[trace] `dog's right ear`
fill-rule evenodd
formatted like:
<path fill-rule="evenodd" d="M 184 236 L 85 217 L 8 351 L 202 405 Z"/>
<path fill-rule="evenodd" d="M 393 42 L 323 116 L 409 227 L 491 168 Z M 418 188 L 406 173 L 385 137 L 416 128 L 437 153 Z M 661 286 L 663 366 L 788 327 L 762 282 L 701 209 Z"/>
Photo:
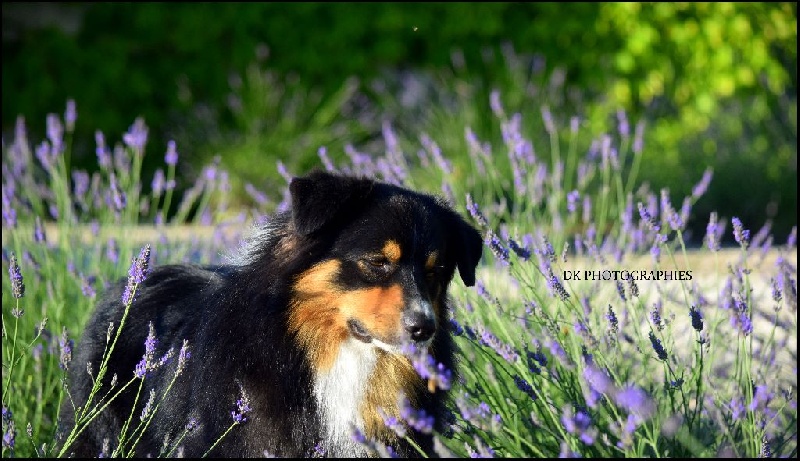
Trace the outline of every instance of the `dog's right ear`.
<path fill-rule="evenodd" d="M 345 211 L 349 213 L 359 210 L 373 188 L 374 183 L 367 179 L 340 176 L 325 172 L 317 171 L 306 176 L 294 178 L 289 185 L 292 205 L 292 221 L 297 232 L 302 235 L 309 235 L 322 229 L 335 220 Z"/>

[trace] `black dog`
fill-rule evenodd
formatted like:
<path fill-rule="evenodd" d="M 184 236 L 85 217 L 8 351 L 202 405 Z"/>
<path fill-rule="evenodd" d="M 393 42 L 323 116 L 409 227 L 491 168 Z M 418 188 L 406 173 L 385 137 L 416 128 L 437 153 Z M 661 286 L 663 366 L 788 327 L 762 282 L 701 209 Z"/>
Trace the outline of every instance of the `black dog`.
<path fill-rule="evenodd" d="M 212 456 L 249 457 L 271 455 L 290 457 L 318 455 L 345 457 L 371 455 L 370 450 L 353 439 L 353 430 L 393 448 L 400 456 L 415 456 L 418 452 L 384 423 L 385 417 L 402 419 L 401 395 L 415 408 L 435 418 L 437 430 L 445 427 L 447 393 L 421 378 L 403 349 L 409 343 L 426 352 L 448 369 L 454 369 L 454 346 L 449 331 L 447 289 L 457 267 L 464 284 L 473 286 L 482 248 L 481 235 L 439 199 L 385 183 L 318 172 L 291 181 L 292 210 L 274 217 L 236 265 L 213 267 L 174 265 L 154 268 L 140 287 L 111 359 L 99 396 L 109 393 L 109 377 L 116 373 L 118 381 L 110 396 L 132 377 L 145 352 L 145 342 L 151 322 L 158 342 L 154 362 L 170 348 L 177 352 L 187 339 L 192 354 L 132 452 L 139 456 L 171 454 L 162 448 L 180 445 L 184 456 L 203 456 L 238 417 L 240 421 L 208 454 Z M 175 356 L 170 363 L 147 372 L 140 398 L 134 403 L 138 380 L 117 398 L 83 431 L 67 451 L 68 455 L 95 457 L 104 449 L 114 450 L 124 423 L 133 412 L 128 437 L 138 423 L 151 388 L 160 396 L 175 376 Z M 69 378 L 71 398 L 61 410 L 68 430 L 74 425 L 74 407 L 84 405 L 93 383 L 85 364 L 98 371 L 110 321 L 119 324 L 123 311 L 123 283 L 108 293 L 89 322 L 75 355 Z M 409 437 L 431 455 L 431 436 L 407 427 Z M 188 423 L 194 426 L 178 443 Z"/>

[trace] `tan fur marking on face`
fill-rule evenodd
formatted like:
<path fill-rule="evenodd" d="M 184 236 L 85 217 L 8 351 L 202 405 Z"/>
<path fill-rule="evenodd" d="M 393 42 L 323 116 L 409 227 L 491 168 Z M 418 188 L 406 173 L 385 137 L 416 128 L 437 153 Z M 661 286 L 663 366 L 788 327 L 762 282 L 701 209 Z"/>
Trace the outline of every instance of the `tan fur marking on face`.
<path fill-rule="evenodd" d="M 288 326 L 289 332 L 294 333 L 298 345 L 305 351 L 310 362 L 319 370 L 326 370 L 331 368 L 338 353 L 340 343 L 348 337 L 346 318 L 341 311 L 342 292 L 335 287 L 332 282 L 340 267 L 339 261 L 331 260 L 317 264 L 299 276 L 293 285 L 294 293 L 292 304 L 289 309 Z"/>
<path fill-rule="evenodd" d="M 375 369 L 369 379 L 364 400 L 361 407 L 361 412 L 365 425 L 365 435 L 371 438 L 386 440 L 391 444 L 397 441 L 397 434 L 386 426 L 378 410 L 380 407 L 387 416 L 393 416 L 400 419 L 400 413 L 398 405 L 398 398 L 401 391 L 414 407 L 419 404 L 417 397 L 425 390 L 425 384 L 407 357 L 390 353 L 380 350 Z"/>
<path fill-rule="evenodd" d="M 425 265 L 425 269 L 429 270 L 433 269 L 436 265 L 437 260 L 438 256 L 438 252 L 434 251 L 433 252 L 429 254 L 426 260 Z"/>
<path fill-rule="evenodd" d="M 400 245 L 396 241 L 392 240 L 388 240 L 382 249 L 382 253 L 392 264 L 396 263 L 400 260 L 401 254 L 401 250 Z"/>
<path fill-rule="evenodd" d="M 357 319 L 371 332 L 381 337 L 377 338 L 383 341 L 393 340 L 400 331 L 401 314 L 404 304 L 403 291 L 399 285 L 392 285 L 386 288 L 376 287 L 343 292 L 340 301 L 340 306 L 346 319 L 351 318 Z"/>

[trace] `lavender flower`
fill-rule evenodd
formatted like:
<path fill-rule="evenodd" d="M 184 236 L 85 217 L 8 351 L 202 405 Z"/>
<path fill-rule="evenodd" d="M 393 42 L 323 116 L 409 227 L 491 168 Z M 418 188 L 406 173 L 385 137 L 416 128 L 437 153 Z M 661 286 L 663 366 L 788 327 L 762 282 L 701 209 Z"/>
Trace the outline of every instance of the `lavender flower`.
<path fill-rule="evenodd" d="M 578 190 L 573 190 L 567 194 L 567 209 L 570 214 L 576 213 L 578 203 L 580 199 L 580 194 Z"/>
<path fill-rule="evenodd" d="M 514 375 L 513 379 L 518 389 L 519 389 L 529 396 L 533 400 L 537 399 L 535 392 L 532 387 L 530 383 L 519 375 Z"/>
<path fill-rule="evenodd" d="M 156 367 L 155 354 L 155 350 L 157 343 L 154 326 L 151 321 L 149 324 L 149 333 L 145 340 L 145 352 L 142 358 L 135 368 L 135 374 L 137 378 L 142 379 L 145 377 L 147 371 L 151 371 Z"/>
<path fill-rule="evenodd" d="M 449 321 L 450 330 L 454 336 L 460 336 L 464 333 L 464 329 L 463 328 L 456 319 L 451 318 Z"/>
<path fill-rule="evenodd" d="M 17 431 L 16 432 L 15 424 L 13 420 L 9 420 L 6 425 L 6 429 L 3 434 L 3 438 L 2 445 L 3 448 L 13 452 L 15 445 L 15 439 Z"/>
<path fill-rule="evenodd" d="M 10 255 L 9 266 L 9 273 L 12 289 L 12 293 L 13 297 L 18 299 L 23 297 L 25 292 L 25 287 L 22 274 L 15 255 L 14 255 L 13 251 Z"/>
<path fill-rule="evenodd" d="M 513 239 L 509 238 L 508 241 L 510 249 L 521 259 L 525 261 L 529 260 L 531 255 L 531 251 L 526 247 L 522 247 Z"/>
<path fill-rule="evenodd" d="M 590 362 L 584 369 L 583 376 L 590 389 L 600 394 L 609 394 L 614 392 L 615 388 L 611 378 L 603 371 Z"/>
<path fill-rule="evenodd" d="M 690 313 L 692 327 L 698 332 L 701 332 L 703 328 L 703 318 L 701 312 L 694 306 L 690 306 Z"/>
<path fill-rule="evenodd" d="M 258 205 L 264 205 L 270 202 L 269 201 L 268 197 L 262 192 L 257 189 L 250 183 L 245 183 L 245 192 L 252 198 L 253 198 Z"/>
<path fill-rule="evenodd" d="M 128 305 L 134 301 L 133 297 L 139 284 L 143 283 L 148 274 L 150 254 L 151 253 L 149 243 L 142 248 L 138 257 L 132 259 L 132 262 L 128 274 L 128 281 L 122 297 L 122 303 Z"/>
<path fill-rule="evenodd" d="M 148 130 L 142 118 L 137 118 L 126 133 L 123 136 L 123 140 L 126 145 L 132 149 L 140 156 L 143 151 L 147 140 Z"/>
<path fill-rule="evenodd" d="M 510 255 L 508 249 L 503 246 L 498 236 L 492 231 L 488 229 L 484 242 L 486 246 L 488 246 L 497 259 L 499 261 L 505 265 L 510 264 Z"/>
<path fill-rule="evenodd" d="M 551 354 L 557 358 L 562 365 L 569 367 L 571 364 L 568 356 L 566 352 L 563 348 L 560 343 L 553 339 L 549 339 L 546 343 L 546 347 L 550 350 Z"/>
<path fill-rule="evenodd" d="M 628 286 L 631 297 L 639 297 L 640 292 L 637 284 L 635 280 L 632 277 L 628 279 Z"/>
<path fill-rule="evenodd" d="M 653 348 L 658 356 L 659 360 L 666 361 L 668 357 L 668 355 L 662 344 L 660 338 L 659 340 L 651 330 L 649 333 L 649 338 Z"/>
<path fill-rule="evenodd" d="M 737 243 L 738 243 L 746 249 L 749 243 L 750 231 L 744 228 L 741 220 L 737 217 L 733 217 L 731 221 L 734 229 L 734 237 Z"/>
<path fill-rule="evenodd" d="M 516 363 L 519 359 L 519 355 L 515 349 L 510 345 L 502 341 L 488 329 L 482 327 L 479 341 L 482 345 L 490 347 L 492 349 L 505 360 L 510 363 Z"/>
<path fill-rule="evenodd" d="M 63 327 L 62 332 L 59 338 L 59 365 L 63 370 L 67 370 L 72 359 L 72 351 L 74 343 L 71 339 L 68 338 L 66 327 Z"/>
<path fill-rule="evenodd" d="M 756 385 L 753 390 L 753 397 L 750 403 L 747 407 L 749 411 L 760 411 L 767 407 L 767 406 L 774 396 L 769 390 L 766 385 Z"/>
<path fill-rule="evenodd" d="M 637 204 L 640 216 L 642 220 L 647 224 L 649 228 L 655 232 L 660 232 L 660 226 L 647 208 L 643 203 L 639 202 Z"/>
<path fill-rule="evenodd" d="M 33 238 L 34 242 L 39 243 L 46 243 L 47 239 L 45 231 L 40 218 L 36 215 L 34 222 L 34 234 Z"/>
<path fill-rule="evenodd" d="M 650 310 L 650 321 L 652 321 L 655 328 L 656 326 L 656 330 L 660 331 L 664 329 L 664 324 L 661 320 L 661 301 L 659 300 L 653 304 L 653 309 Z"/>
<path fill-rule="evenodd" d="M 733 299 L 734 308 L 730 320 L 733 327 L 738 330 L 740 334 L 747 336 L 753 331 L 753 327 L 748 310 L 747 304 L 736 295 Z"/>
<path fill-rule="evenodd" d="M 614 398 L 618 406 L 626 410 L 630 414 L 632 414 L 643 420 L 648 419 L 655 412 L 655 406 L 652 400 L 645 391 L 635 386 L 627 386 L 616 393 Z"/>
<path fill-rule="evenodd" d="M 713 176 L 713 169 L 707 168 L 704 173 L 700 181 L 693 187 L 692 192 L 692 198 L 697 199 L 704 195 L 707 190 Z"/>
<path fill-rule="evenodd" d="M 236 405 L 236 410 L 231 411 L 231 415 L 234 422 L 234 424 L 241 424 L 247 421 L 246 415 L 252 410 L 249 399 L 244 390 L 240 384 L 241 397 L 237 400 Z"/>
<path fill-rule="evenodd" d="M 12 204 L 12 198 L 14 194 L 13 190 L 13 186 L 5 187 L 2 188 L 2 211 L 3 227 L 12 229 L 16 227 L 17 221 L 17 214 Z"/>
<path fill-rule="evenodd" d="M 608 311 L 605 316 L 609 323 L 609 332 L 612 337 L 616 337 L 619 329 L 618 326 L 618 320 L 615 313 L 610 303 L 608 306 Z"/>
<path fill-rule="evenodd" d="M 119 261 L 119 250 L 118 245 L 115 239 L 112 236 L 108 241 L 106 247 L 106 256 L 108 260 L 115 264 Z"/>
<path fill-rule="evenodd" d="M 621 109 L 617 110 L 618 128 L 619 133 L 622 138 L 628 138 L 630 134 L 630 129 L 628 120 L 625 111 Z"/>
<path fill-rule="evenodd" d="M 428 434 L 433 431 L 434 423 L 434 418 L 421 409 L 418 410 L 412 407 L 409 401 L 405 396 L 401 396 L 399 404 L 400 416 L 413 428 L 420 432 Z"/>
<path fill-rule="evenodd" d="M 384 422 L 385 426 L 392 430 L 398 437 L 402 438 L 406 436 L 407 432 L 406 427 L 401 420 L 394 416 L 386 414 L 380 407 L 378 411 Z"/>
<path fill-rule="evenodd" d="M 587 223 L 591 222 L 592 216 L 592 201 L 590 196 L 585 195 L 583 200 L 582 207 L 582 222 Z"/>
<path fill-rule="evenodd" d="M 552 114 L 548 106 L 544 105 L 541 109 L 542 118 L 544 123 L 545 129 L 550 135 L 554 134 L 556 131 L 555 125 L 553 119 Z"/>
<path fill-rule="evenodd" d="M 564 287 L 556 275 L 551 272 L 547 280 L 548 287 L 552 295 L 557 297 L 564 301 L 569 300 L 570 295 Z"/>
<path fill-rule="evenodd" d="M 188 340 L 184 339 L 181 348 L 179 352 L 177 364 L 175 374 L 176 376 L 180 375 L 185 368 L 186 362 L 191 356 L 189 349 Z"/>
<path fill-rule="evenodd" d="M 471 194 L 467 193 L 466 196 L 466 203 L 467 209 L 472 217 L 482 226 L 487 227 L 488 225 L 488 221 L 472 198 Z"/>
<path fill-rule="evenodd" d="M 495 116 L 499 118 L 505 118 L 505 115 L 500 98 L 500 94 L 498 90 L 495 89 L 490 92 L 490 107 Z"/>
<path fill-rule="evenodd" d="M 175 166 L 178 161 L 178 153 L 176 149 L 176 144 L 174 140 L 169 140 L 167 146 L 167 150 L 164 157 L 165 163 L 169 166 Z"/>
<path fill-rule="evenodd" d="M 59 118 L 56 114 L 47 114 L 46 121 L 47 135 L 52 145 L 51 156 L 52 154 L 51 160 L 63 150 L 63 126 Z"/>
<path fill-rule="evenodd" d="M 469 394 L 464 393 L 456 397 L 455 402 L 463 419 L 472 425 L 483 430 L 490 430 L 497 429 L 502 423 L 502 418 L 497 414 L 492 412 L 491 407 L 485 402 L 480 402 L 476 407 L 469 402 Z"/>
<path fill-rule="evenodd" d="M 720 243 L 718 234 L 718 230 L 717 213 L 713 211 L 710 215 L 709 222 L 707 226 L 705 239 L 707 247 L 713 252 L 719 251 L 720 247 Z"/>
<path fill-rule="evenodd" d="M 109 152 L 106 146 L 104 136 L 102 132 L 98 130 L 95 132 L 96 150 L 96 155 L 98 160 L 98 164 L 103 170 L 107 170 L 111 168 L 112 164 L 111 154 Z"/>
<path fill-rule="evenodd" d="M 588 445 L 593 444 L 598 431 L 592 428 L 591 417 L 585 412 L 580 410 L 575 413 L 570 406 L 566 406 L 563 411 L 561 418 L 561 422 L 568 433 L 577 435 L 582 442 Z"/>
<path fill-rule="evenodd" d="M 327 153 L 327 149 L 324 145 L 318 148 L 318 156 L 322 162 L 326 170 L 330 172 L 336 172 L 337 170 Z"/>
<path fill-rule="evenodd" d="M 772 458 L 772 452 L 770 447 L 769 440 L 766 434 L 762 435 L 762 441 L 760 450 L 758 458 Z"/>
<path fill-rule="evenodd" d="M 111 203 L 116 211 L 123 211 L 127 203 L 126 196 L 124 192 L 120 188 L 115 174 L 111 173 L 109 177 L 111 198 Z"/>
<path fill-rule="evenodd" d="M 618 294 L 623 302 L 623 303 L 627 301 L 627 299 L 625 293 L 624 287 L 621 281 L 617 280 L 616 282 L 616 286 Z"/>
<path fill-rule="evenodd" d="M 66 108 L 64 118 L 66 125 L 66 130 L 71 133 L 74 131 L 75 123 L 77 119 L 77 115 L 76 104 L 73 99 L 69 99 L 66 103 Z"/>
<path fill-rule="evenodd" d="M 433 357 L 425 351 L 418 348 L 412 343 L 407 343 L 402 347 L 402 352 L 410 358 L 414 368 L 422 378 L 428 380 L 429 389 L 432 393 L 436 387 L 445 390 L 450 389 L 452 377 L 452 372 L 441 363 L 437 363 Z"/>
<path fill-rule="evenodd" d="M 82 274 L 79 274 L 79 278 L 81 286 L 81 290 L 83 295 L 88 298 L 93 298 L 96 296 L 96 292 L 93 286 L 96 277 L 92 276 L 87 277 Z"/>
<path fill-rule="evenodd" d="M 634 140 L 632 148 L 635 154 L 640 154 L 643 149 L 643 139 L 645 124 L 644 120 L 637 123 L 635 129 Z"/>
<path fill-rule="evenodd" d="M 151 186 L 153 195 L 157 197 L 163 193 L 166 181 L 166 178 L 164 172 L 160 167 L 154 173 Z"/>
<path fill-rule="evenodd" d="M 151 388 L 148 400 L 145 405 L 140 416 L 140 420 L 143 421 L 149 417 L 151 409 L 155 399 L 155 390 Z"/>
<path fill-rule="evenodd" d="M 431 139 L 426 133 L 421 136 L 421 142 L 425 148 L 430 154 L 436 162 L 438 167 L 446 174 L 452 173 L 453 169 L 451 162 L 446 159 L 442 153 L 441 149 L 436 142 Z"/>
<path fill-rule="evenodd" d="M 186 432 L 190 432 L 197 428 L 199 425 L 198 421 L 194 418 L 190 418 L 186 425 L 185 426 L 185 430 Z"/>
<path fill-rule="evenodd" d="M 743 402 L 740 397 L 733 397 L 728 405 L 731 410 L 731 417 L 735 422 L 741 419 L 745 412 L 745 407 Z"/>

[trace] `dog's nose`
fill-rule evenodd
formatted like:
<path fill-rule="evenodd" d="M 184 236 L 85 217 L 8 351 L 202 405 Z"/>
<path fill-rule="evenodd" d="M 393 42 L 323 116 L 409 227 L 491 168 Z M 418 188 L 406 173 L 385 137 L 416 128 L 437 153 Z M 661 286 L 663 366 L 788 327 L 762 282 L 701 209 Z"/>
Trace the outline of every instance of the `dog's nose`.
<path fill-rule="evenodd" d="M 422 342 L 426 341 L 432 337 L 435 331 L 436 326 L 434 318 L 425 314 L 424 312 L 412 311 L 406 313 L 403 317 L 403 323 L 406 330 L 409 334 L 412 340 L 418 342 Z"/>

